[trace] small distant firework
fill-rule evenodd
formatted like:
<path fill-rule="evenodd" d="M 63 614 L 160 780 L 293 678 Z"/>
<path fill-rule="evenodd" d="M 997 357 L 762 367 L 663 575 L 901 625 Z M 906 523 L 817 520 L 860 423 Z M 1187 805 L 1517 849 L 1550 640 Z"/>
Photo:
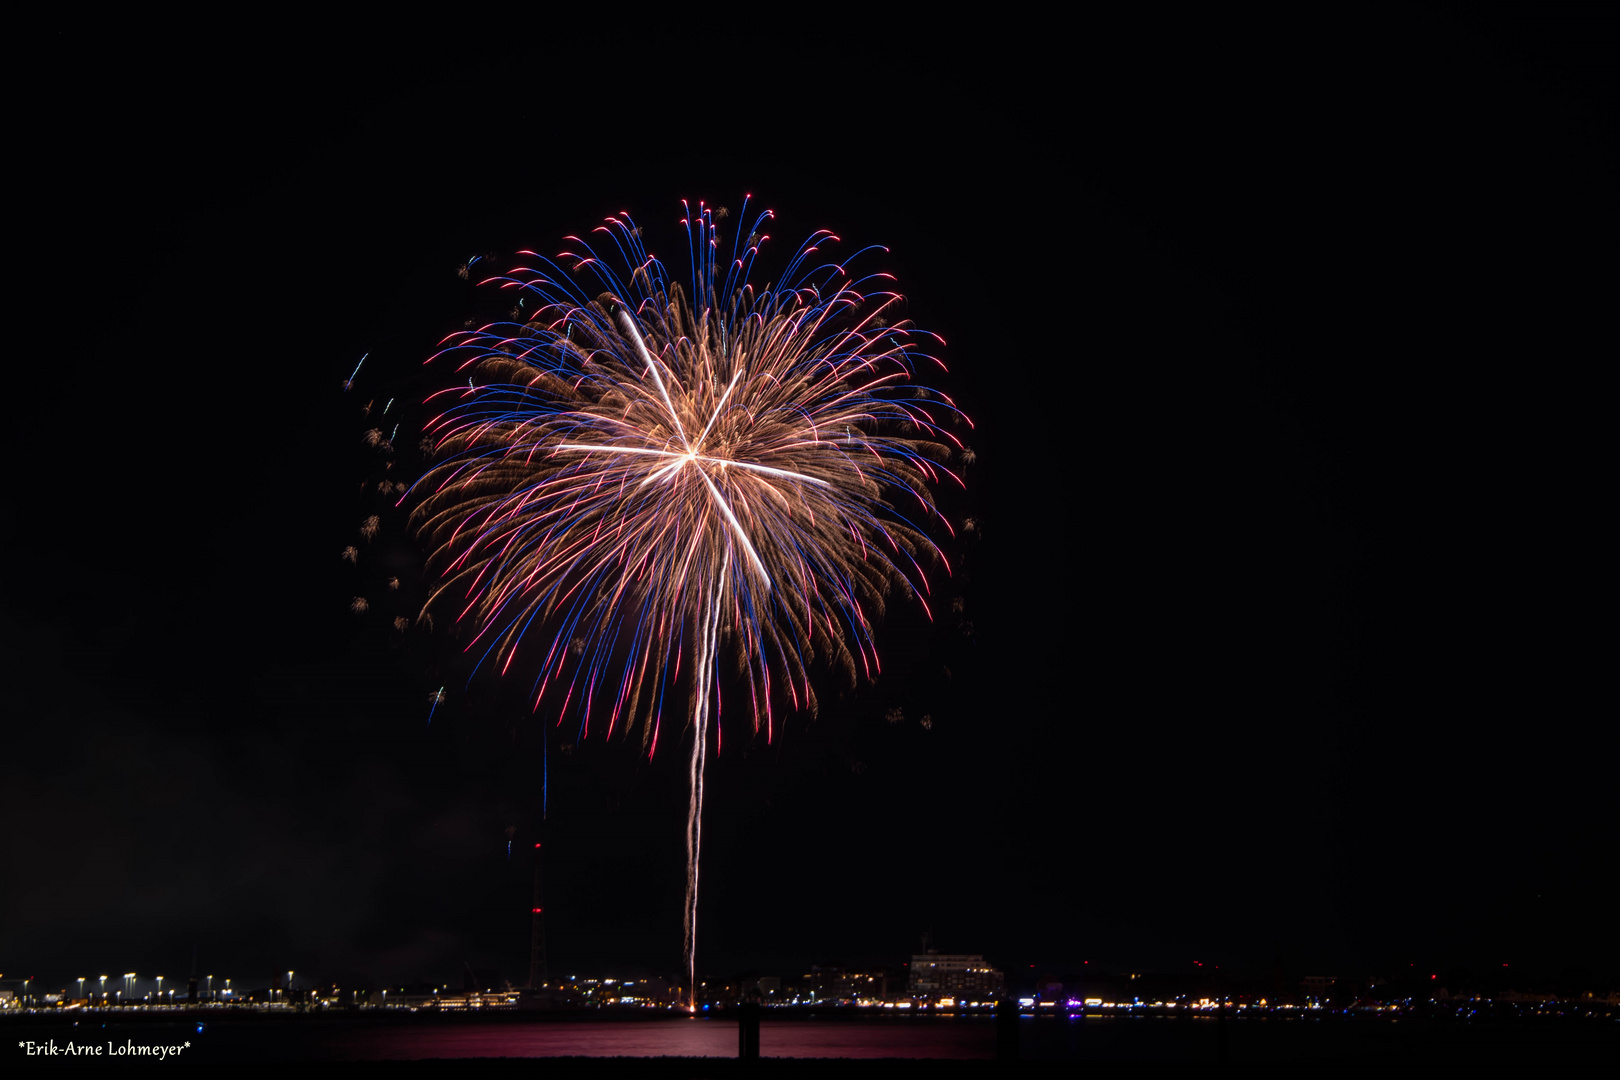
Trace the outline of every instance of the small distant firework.
<path fill-rule="evenodd" d="M 903 707 L 891 707 L 885 713 L 885 718 L 886 722 L 892 725 L 897 725 L 904 721 Z"/>
<path fill-rule="evenodd" d="M 344 548 L 342 552 L 342 559 L 351 564 L 357 565 L 358 561 L 359 551 L 357 547 L 350 545 Z"/>
<path fill-rule="evenodd" d="M 393 448 L 391 437 L 385 437 L 379 428 L 370 428 L 363 434 L 362 441 L 368 447 L 376 450 L 385 455 L 392 454 Z M 397 434 L 398 426 L 396 423 L 393 431 Z"/>
<path fill-rule="evenodd" d="M 920 726 L 925 730 L 931 730 L 933 725 L 933 720 L 930 714 L 924 714 L 919 721 Z"/>
<path fill-rule="evenodd" d="M 358 596 L 353 598 L 350 604 L 350 611 L 356 615 L 361 615 L 367 612 L 370 607 L 369 603 L 365 597 Z"/>
<path fill-rule="evenodd" d="M 402 633 L 408 629 L 410 625 L 410 620 L 404 616 L 396 616 L 392 621 L 395 630 Z"/>
<path fill-rule="evenodd" d="M 377 536 L 380 530 L 380 517 L 376 515 L 370 515 L 362 521 L 359 530 L 360 535 L 369 542 Z"/>
<path fill-rule="evenodd" d="M 400 582 L 398 576 L 390 576 L 387 580 L 387 588 L 391 591 L 397 591 L 400 587 Z"/>
<path fill-rule="evenodd" d="M 445 688 L 442 685 L 440 689 L 429 695 L 430 703 L 430 711 L 427 723 L 430 725 L 437 706 L 446 700 Z"/>
<path fill-rule="evenodd" d="M 608 219 L 596 231 L 621 258 L 610 262 L 576 236 L 556 261 L 525 251 L 532 262 L 485 281 L 520 294 L 510 320 L 453 333 L 440 351 L 468 381 L 439 392 L 449 407 L 425 428 L 436 461 L 418 483 L 413 521 L 442 580 L 427 604 L 446 603 L 477 629 L 472 642 L 507 671 L 522 645 L 537 662 L 535 707 L 551 693 L 578 716 L 582 737 L 597 716 L 609 731 L 639 729 L 646 753 L 654 754 L 672 690 L 692 728 L 684 948 L 694 1000 L 696 914 L 704 765 L 710 729 L 719 743 L 720 679 L 734 676 L 753 731 L 771 739 L 781 702 L 813 715 L 818 703 L 808 675 L 813 660 L 829 661 L 849 680 L 880 671 L 872 630 L 892 592 L 927 605 L 924 562 L 949 566 L 926 530 L 950 525 L 935 509 L 931 485 L 958 478 L 945 465 L 962 446 L 946 425 L 964 419 L 943 393 L 915 394 L 909 381 L 940 339 L 897 317 L 903 298 L 884 287 L 890 275 L 849 276 L 855 257 L 815 265 L 812 255 L 839 239 L 823 229 L 800 245 L 777 282 L 759 288 L 750 282 L 768 210 L 724 260 L 716 224 L 727 212 L 700 207 L 684 217 L 692 274 L 678 283 L 650 253 L 628 214 Z"/>

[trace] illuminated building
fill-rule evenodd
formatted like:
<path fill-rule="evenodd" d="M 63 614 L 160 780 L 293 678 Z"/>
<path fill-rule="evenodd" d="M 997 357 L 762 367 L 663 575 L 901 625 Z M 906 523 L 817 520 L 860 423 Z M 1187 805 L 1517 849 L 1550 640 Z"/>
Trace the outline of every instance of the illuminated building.
<path fill-rule="evenodd" d="M 929 998 L 943 996 L 989 997 L 1001 993 L 1005 985 L 1004 973 L 989 966 L 981 954 L 944 954 L 929 950 L 923 954 L 913 954 L 909 969 L 908 992 L 913 998 Z"/>

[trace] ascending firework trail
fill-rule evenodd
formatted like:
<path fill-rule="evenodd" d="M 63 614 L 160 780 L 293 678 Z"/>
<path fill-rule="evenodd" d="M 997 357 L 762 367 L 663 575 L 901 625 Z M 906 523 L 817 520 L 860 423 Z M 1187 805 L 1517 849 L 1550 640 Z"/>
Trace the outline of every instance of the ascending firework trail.
<path fill-rule="evenodd" d="M 521 647 L 538 668 L 533 691 L 536 710 L 548 694 L 586 736 L 591 720 L 640 735 L 647 755 L 655 754 L 667 706 L 692 728 L 684 955 L 691 1005 L 696 1005 L 695 934 L 703 778 L 709 733 L 720 747 L 721 677 L 747 693 L 752 731 L 772 738 L 782 702 L 813 715 L 817 704 L 808 671 L 818 653 L 849 678 L 879 670 L 872 629 L 892 589 L 927 606 L 924 562 L 950 567 L 924 530 L 944 522 L 931 495 L 959 442 L 944 426 L 966 420 L 946 396 L 911 381 L 938 338 L 894 318 L 903 299 L 883 286 L 889 274 L 850 277 L 850 262 L 817 262 L 811 257 L 838 238 L 822 230 L 801 244 L 776 282 L 757 288 L 749 281 L 771 214 L 766 210 L 724 263 L 717 223 L 726 213 L 701 206 L 682 220 L 691 262 L 690 279 L 674 282 L 626 213 L 596 229 L 611 261 L 575 236 L 556 260 L 521 251 L 530 263 L 484 282 L 516 294 L 510 319 L 451 334 L 433 359 L 455 367 L 447 387 L 427 399 L 445 407 L 428 425 L 434 464 L 401 501 L 417 499 L 412 518 L 440 578 L 428 601 L 476 627 L 472 647 L 506 673 Z"/>

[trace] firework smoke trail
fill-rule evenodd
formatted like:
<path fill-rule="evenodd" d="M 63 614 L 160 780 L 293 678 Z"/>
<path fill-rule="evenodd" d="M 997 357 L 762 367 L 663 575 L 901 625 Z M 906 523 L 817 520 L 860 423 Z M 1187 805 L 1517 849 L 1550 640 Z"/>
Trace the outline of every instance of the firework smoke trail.
<path fill-rule="evenodd" d="M 812 256 L 838 238 L 821 230 L 800 245 L 777 280 L 758 288 L 750 279 L 771 214 L 766 210 L 725 258 L 714 211 L 701 205 L 684 217 L 691 279 L 678 283 L 646 248 L 628 214 L 598 227 L 610 258 L 575 236 L 555 261 L 526 250 L 531 262 L 482 283 L 521 294 L 509 319 L 451 334 L 434 358 L 455 366 L 447 387 L 427 399 L 444 410 L 427 425 L 434 463 L 401 501 L 416 500 L 412 519 L 441 578 L 428 600 L 472 627 L 468 649 L 507 673 L 522 645 L 534 671 L 534 709 L 550 696 L 559 724 L 573 716 L 583 739 L 594 718 L 612 733 L 639 731 L 645 753 L 655 754 L 666 718 L 692 725 L 684 952 L 695 1006 L 696 907 L 707 735 L 722 739 L 720 678 L 734 679 L 754 733 L 773 738 L 781 706 L 814 716 L 818 702 L 808 672 L 817 660 L 839 669 L 847 684 L 881 670 L 872 634 L 890 592 L 927 604 L 925 563 L 950 567 L 926 530 L 947 524 L 934 505 L 932 486 L 956 478 L 946 464 L 965 449 L 946 426 L 965 419 L 946 396 L 910 381 L 938 338 L 897 317 L 902 300 L 882 273 L 852 279 L 849 259 L 817 264 Z"/>

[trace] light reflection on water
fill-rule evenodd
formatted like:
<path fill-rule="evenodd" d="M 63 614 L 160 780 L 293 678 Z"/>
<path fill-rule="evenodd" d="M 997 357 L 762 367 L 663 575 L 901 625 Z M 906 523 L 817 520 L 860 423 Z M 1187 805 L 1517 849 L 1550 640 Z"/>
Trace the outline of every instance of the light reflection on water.
<path fill-rule="evenodd" d="M 660 1022 L 575 1023 L 560 1022 L 476 1024 L 464 1023 L 398 1028 L 365 1028 L 352 1031 L 328 1045 L 337 1056 L 351 1060 L 581 1056 L 586 1057 L 737 1057 L 739 1032 L 734 1021 L 675 1020 Z M 994 1058 L 996 1037 L 992 1023 L 974 1022 L 909 1024 L 866 1021 L 765 1022 L 761 1022 L 760 1051 L 762 1057 L 865 1058 Z"/>

